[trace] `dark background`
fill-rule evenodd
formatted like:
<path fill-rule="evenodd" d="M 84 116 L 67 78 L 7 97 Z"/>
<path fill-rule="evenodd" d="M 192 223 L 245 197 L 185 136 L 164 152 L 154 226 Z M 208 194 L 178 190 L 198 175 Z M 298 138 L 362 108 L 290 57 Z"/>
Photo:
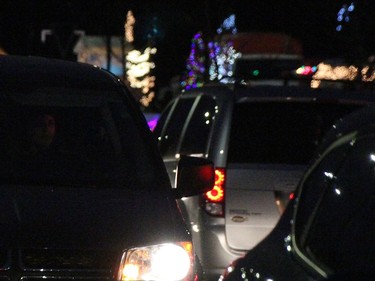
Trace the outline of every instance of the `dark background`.
<path fill-rule="evenodd" d="M 336 32 L 337 13 L 344 2 L 350 5 L 351 1 L 321 0 L 263 0 L 259 1 L 245 0 L 172 0 L 33 0 L 1 0 L 0 9 L 0 44 L 9 54 L 40 55 L 74 60 L 72 49 L 75 39 L 71 35 L 73 30 L 84 30 L 87 35 L 111 35 L 122 36 L 127 11 L 132 10 L 136 19 L 135 30 L 135 43 L 138 48 L 145 46 L 153 27 L 157 29 L 153 38 L 158 49 L 155 59 L 156 67 L 157 86 L 162 87 L 168 84 L 171 78 L 182 73 L 185 69 L 185 62 L 190 50 L 191 39 L 196 32 L 201 31 L 206 41 L 214 37 L 216 30 L 228 15 L 234 13 L 236 17 L 236 24 L 239 32 L 254 31 L 273 31 L 286 33 L 302 40 L 305 58 L 344 58 L 348 60 L 365 60 L 371 55 L 375 54 L 375 1 L 371 0 L 354 1 L 357 6 L 350 16 L 350 22 L 345 25 L 342 32 Z M 59 41 L 47 47 L 41 44 L 40 33 L 42 29 L 55 29 L 59 35 Z"/>

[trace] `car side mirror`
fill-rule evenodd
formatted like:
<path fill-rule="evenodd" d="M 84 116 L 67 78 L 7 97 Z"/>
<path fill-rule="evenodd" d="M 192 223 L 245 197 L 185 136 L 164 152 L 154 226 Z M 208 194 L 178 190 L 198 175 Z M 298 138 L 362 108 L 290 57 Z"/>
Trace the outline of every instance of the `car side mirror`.
<path fill-rule="evenodd" d="M 215 178 L 215 174 L 213 162 L 207 159 L 203 158 L 194 157 L 186 156 L 182 156 L 179 161 L 177 168 L 176 181 L 176 185 L 175 194 L 176 198 L 188 197 L 193 196 L 204 193 L 212 189 L 214 185 Z"/>

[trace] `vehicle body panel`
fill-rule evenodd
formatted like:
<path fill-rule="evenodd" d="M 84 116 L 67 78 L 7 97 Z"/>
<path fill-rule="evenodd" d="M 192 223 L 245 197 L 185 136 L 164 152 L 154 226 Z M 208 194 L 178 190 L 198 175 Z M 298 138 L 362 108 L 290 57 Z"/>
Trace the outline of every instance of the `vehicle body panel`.
<path fill-rule="evenodd" d="M 373 161 L 369 159 L 374 149 L 375 129 L 375 109 L 373 105 L 357 111 L 337 121 L 330 131 L 325 135 L 325 140 L 318 148 L 296 189 L 295 199 L 291 200 L 276 226 L 268 236 L 241 258 L 235 260 L 221 276 L 220 281 L 238 281 L 246 279 L 285 281 L 290 280 L 372 280 L 375 276 L 373 251 L 374 245 L 373 235 L 374 209 L 374 184 Z"/>
<path fill-rule="evenodd" d="M 177 204 L 175 190 L 171 186 L 169 178 L 155 141 L 139 106 L 127 87 L 119 78 L 104 70 L 91 65 L 46 58 L 14 56 L 0 56 L 0 246 L 0 280 L 119 280 L 123 257 L 137 249 L 154 249 L 166 243 L 180 247 L 180 243 L 189 243 L 187 280 L 203 280 L 204 274 L 194 250 L 191 236 Z M 187 159 L 183 165 L 176 164 L 180 169 L 180 178 L 191 177 L 191 183 L 198 188 L 190 191 L 188 196 L 201 193 L 207 188 L 199 178 L 202 174 L 208 185 L 212 183 L 211 162 L 191 159 Z M 187 194 L 185 185 L 181 184 L 177 189 L 182 195 Z"/>
<path fill-rule="evenodd" d="M 251 249 L 263 239 L 273 228 L 277 222 L 283 210 L 281 199 L 276 205 L 276 192 L 284 193 L 286 197 L 293 193 L 302 175 L 305 168 L 304 166 L 296 167 L 278 166 L 254 165 L 248 164 L 241 165 L 229 164 L 227 172 L 226 194 L 226 216 L 225 214 L 226 236 L 227 242 L 230 248 L 237 250 Z"/>
<path fill-rule="evenodd" d="M 241 256 L 267 236 L 280 218 L 290 194 L 295 188 L 324 132 L 329 129 L 336 119 L 354 110 L 365 106 L 374 101 L 374 96 L 366 92 L 360 94 L 336 89 L 311 89 L 303 87 L 293 87 L 259 86 L 249 87 L 238 85 L 220 85 L 212 84 L 183 93 L 170 103 L 162 114 L 154 132 L 158 140 L 162 155 L 167 167 L 171 182 L 174 182 L 174 164 L 181 155 L 195 155 L 212 160 L 216 168 L 224 168 L 226 172 L 224 213 L 224 217 L 209 215 L 205 209 L 205 199 L 201 196 L 183 199 L 179 204 L 190 227 L 199 256 L 210 280 L 218 279 L 220 268 L 225 268 L 230 261 Z M 200 145 L 187 147 L 185 139 Z M 202 134 L 204 130 L 210 131 L 203 136 L 207 139 L 203 145 Z M 183 111 L 175 110 L 177 106 L 184 107 Z M 170 142 L 165 141 L 166 136 L 174 140 Z M 240 119 L 242 114 L 249 117 Z M 268 126 L 276 129 L 265 130 Z"/>
<path fill-rule="evenodd" d="M 105 249 L 120 252 L 124 249 L 134 246 L 173 240 L 177 235 L 188 235 L 180 230 L 175 224 L 170 222 L 176 220 L 171 215 L 170 206 L 156 203 L 165 200 L 164 195 L 156 195 L 145 192 L 117 189 L 73 188 L 68 186 L 64 187 L 54 186 L 36 186 L 26 187 L 22 185 L 8 185 L 1 187 L 2 230 L 2 238 L 8 233 L 11 241 L 1 240 L 2 247 L 9 245 L 16 245 L 21 249 L 37 248 L 46 249 Z M 160 237 L 159 228 L 163 229 L 164 235 Z M 143 206 L 147 205 L 147 209 Z"/>

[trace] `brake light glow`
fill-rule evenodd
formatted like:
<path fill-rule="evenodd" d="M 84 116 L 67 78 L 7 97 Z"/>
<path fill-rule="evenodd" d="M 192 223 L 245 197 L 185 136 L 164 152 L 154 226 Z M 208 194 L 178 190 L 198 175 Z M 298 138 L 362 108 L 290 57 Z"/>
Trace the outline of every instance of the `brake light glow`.
<path fill-rule="evenodd" d="M 293 200 L 295 196 L 294 192 L 292 192 L 291 194 L 290 192 L 289 199 L 289 200 Z"/>
<path fill-rule="evenodd" d="M 206 199 L 212 202 L 218 203 L 224 201 L 224 192 L 225 174 L 225 170 L 223 169 L 218 168 L 216 169 L 215 170 L 215 183 L 213 189 L 212 189 L 206 193 Z"/>

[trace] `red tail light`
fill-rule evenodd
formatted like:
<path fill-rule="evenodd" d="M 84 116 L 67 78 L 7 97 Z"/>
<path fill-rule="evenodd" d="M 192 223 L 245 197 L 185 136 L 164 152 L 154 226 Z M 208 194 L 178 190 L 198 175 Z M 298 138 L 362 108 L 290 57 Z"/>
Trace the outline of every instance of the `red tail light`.
<path fill-rule="evenodd" d="M 209 191 L 205 194 L 204 198 L 205 200 L 204 205 L 204 209 L 210 214 L 216 216 L 222 216 L 224 213 L 224 187 L 226 178 L 225 169 L 221 168 L 216 168 L 215 171 L 215 180 L 214 187 Z"/>
<path fill-rule="evenodd" d="M 294 192 L 293 192 L 289 194 L 289 200 L 293 200 L 295 196 Z"/>
<path fill-rule="evenodd" d="M 224 169 L 215 169 L 215 183 L 213 189 L 207 192 L 206 195 L 206 199 L 211 202 L 222 202 L 224 199 L 224 189 L 225 177 L 225 173 Z"/>

